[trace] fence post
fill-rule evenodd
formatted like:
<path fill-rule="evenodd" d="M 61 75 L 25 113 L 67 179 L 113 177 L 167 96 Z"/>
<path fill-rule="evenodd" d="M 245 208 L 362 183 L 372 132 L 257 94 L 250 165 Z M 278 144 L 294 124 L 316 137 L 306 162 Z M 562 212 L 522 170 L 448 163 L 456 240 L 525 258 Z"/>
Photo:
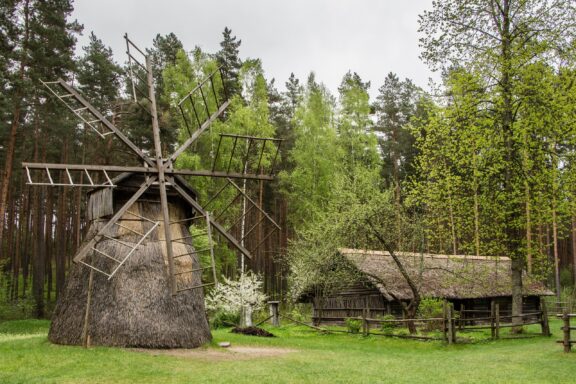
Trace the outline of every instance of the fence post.
<path fill-rule="evenodd" d="M 549 322 L 546 304 L 545 301 L 540 298 L 541 321 L 542 334 L 545 336 L 551 336 L 550 328 L 549 326 Z"/>
<path fill-rule="evenodd" d="M 454 334 L 455 334 L 453 318 L 453 308 L 452 306 L 449 302 L 447 306 L 448 312 L 448 344 L 453 344 L 454 340 Z"/>
<path fill-rule="evenodd" d="M 368 326 L 367 315 L 368 310 L 365 307 L 362 312 L 362 326 L 363 334 L 364 336 L 368 336 L 369 332 Z"/>
<path fill-rule="evenodd" d="M 495 323 L 495 304 L 494 300 L 491 300 L 491 313 L 490 317 L 491 331 L 491 336 L 493 340 L 496 336 Z"/>
<path fill-rule="evenodd" d="M 271 319 L 271 323 L 274 327 L 278 327 L 280 326 L 279 317 L 279 301 L 268 301 L 270 312 Z"/>
<path fill-rule="evenodd" d="M 464 327 L 465 311 L 465 305 L 463 304 L 461 304 L 460 311 L 459 328 L 461 331 Z"/>
<path fill-rule="evenodd" d="M 570 334 L 570 317 L 569 317 L 567 309 L 564 309 L 562 318 L 563 320 L 563 328 L 564 339 L 563 337 L 564 352 L 569 352 L 571 351 Z"/>
<path fill-rule="evenodd" d="M 447 311 L 448 313 L 447 307 L 447 303 L 444 299 L 443 304 L 443 325 L 442 323 L 443 338 L 445 342 L 448 342 L 447 327 L 448 327 L 447 320 Z"/>
<path fill-rule="evenodd" d="M 452 335 L 451 333 L 452 342 L 455 343 L 456 343 L 457 338 L 456 336 L 457 332 L 456 323 L 456 318 L 453 304 L 451 303 L 449 304 L 450 312 L 451 323 L 451 327 Z"/>
<path fill-rule="evenodd" d="M 497 302 L 495 305 L 495 338 L 498 339 L 499 339 L 500 324 L 500 316 L 499 305 Z"/>

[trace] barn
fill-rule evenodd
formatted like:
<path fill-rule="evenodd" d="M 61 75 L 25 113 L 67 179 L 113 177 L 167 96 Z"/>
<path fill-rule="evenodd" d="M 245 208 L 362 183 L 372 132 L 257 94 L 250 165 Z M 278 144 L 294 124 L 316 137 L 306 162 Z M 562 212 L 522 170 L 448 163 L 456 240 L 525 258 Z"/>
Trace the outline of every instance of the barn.
<path fill-rule="evenodd" d="M 454 309 L 459 311 L 465 308 L 468 316 L 474 316 L 475 310 L 481 317 L 484 311 L 489 311 L 493 302 L 498 303 L 501 313 L 511 312 L 512 297 L 511 292 L 510 261 L 507 257 L 447 255 L 398 252 L 398 256 L 406 270 L 418 287 L 422 297 L 444 299 L 454 304 Z M 342 324 L 343 320 L 349 317 L 361 316 L 364 310 L 373 318 L 390 314 L 399 317 L 403 317 L 401 301 L 407 302 L 412 298 L 412 293 L 406 281 L 401 274 L 395 262 L 388 252 L 371 250 L 341 249 L 335 257 L 339 257 L 353 269 L 359 277 L 353 283 L 349 282 L 328 294 L 320 294 L 318 289 L 311 287 L 300 296 L 299 301 L 311 303 L 313 308 L 313 322 L 318 325 Z M 524 298 L 523 313 L 539 311 L 541 303 L 541 297 L 554 294 L 540 282 L 528 276 L 524 276 Z"/>

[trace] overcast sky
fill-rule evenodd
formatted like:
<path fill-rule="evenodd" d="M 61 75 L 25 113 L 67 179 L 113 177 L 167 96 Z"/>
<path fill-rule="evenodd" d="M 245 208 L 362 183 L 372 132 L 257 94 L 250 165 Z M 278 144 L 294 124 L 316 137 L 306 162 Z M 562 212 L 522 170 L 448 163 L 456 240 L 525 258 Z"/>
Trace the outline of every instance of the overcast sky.
<path fill-rule="evenodd" d="M 107 45 L 112 48 L 119 63 L 125 62 L 125 44 L 122 36 L 126 32 L 139 47 L 150 47 L 155 34 L 175 33 L 188 51 L 197 45 L 211 54 L 218 50 L 224 27 L 228 26 L 241 41 L 240 57 L 261 58 L 267 79 L 275 78 L 278 88 L 282 90 L 291 71 L 303 82 L 311 70 L 334 94 L 344 74 L 349 70 L 357 72 L 364 81 L 371 81 L 371 95 L 375 96 L 388 72 L 395 72 L 402 78 L 408 77 L 418 85 L 426 88 L 430 77 L 437 78 L 419 58 L 418 35 L 418 15 L 431 7 L 432 0 L 231 0 L 155 0 L 76 0 L 74 16 L 85 27 L 84 34 L 79 41 L 79 47 L 87 45 L 87 37 L 92 30 Z"/>

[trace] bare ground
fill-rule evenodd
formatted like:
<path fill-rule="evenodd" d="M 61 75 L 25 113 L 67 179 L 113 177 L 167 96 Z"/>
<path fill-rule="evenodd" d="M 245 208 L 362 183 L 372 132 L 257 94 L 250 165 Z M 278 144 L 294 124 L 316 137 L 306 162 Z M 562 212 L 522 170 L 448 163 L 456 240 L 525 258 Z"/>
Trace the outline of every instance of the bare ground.
<path fill-rule="evenodd" d="M 188 358 L 202 360 L 220 361 L 231 360 L 247 360 L 266 357 L 274 357 L 296 352 L 298 350 L 283 348 L 262 347 L 250 346 L 231 346 L 227 348 L 208 348 L 186 349 L 151 349 L 135 348 L 130 350 L 142 353 L 147 353 L 153 355 L 164 355 L 184 358 Z"/>

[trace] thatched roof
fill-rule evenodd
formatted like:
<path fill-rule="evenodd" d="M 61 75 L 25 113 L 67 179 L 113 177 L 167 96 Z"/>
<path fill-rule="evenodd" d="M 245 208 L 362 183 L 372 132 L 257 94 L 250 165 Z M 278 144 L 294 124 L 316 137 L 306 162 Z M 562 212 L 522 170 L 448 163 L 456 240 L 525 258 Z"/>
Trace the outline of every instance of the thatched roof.
<path fill-rule="evenodd" d="M 418 286 L 422 296 L 452 299 L 463 299 L 511 296 L 510 258 L 506 257 L 499 257 L 423 254 L 399 252 L 398 256 L 408 273 Z M 401 300 L 410 299 L 412 295 L 410 288 L 401 274 L 395 262 L 388 252 L 367 250 L 347 249 L 340 249 L 339 252 L 371 282 L 376 286 L 386 299 L 392 301 L 395 297 Z M 553 294 L 543 284 L 525 275 L 523 290 L 524 295 L 549 295 Z"/>

